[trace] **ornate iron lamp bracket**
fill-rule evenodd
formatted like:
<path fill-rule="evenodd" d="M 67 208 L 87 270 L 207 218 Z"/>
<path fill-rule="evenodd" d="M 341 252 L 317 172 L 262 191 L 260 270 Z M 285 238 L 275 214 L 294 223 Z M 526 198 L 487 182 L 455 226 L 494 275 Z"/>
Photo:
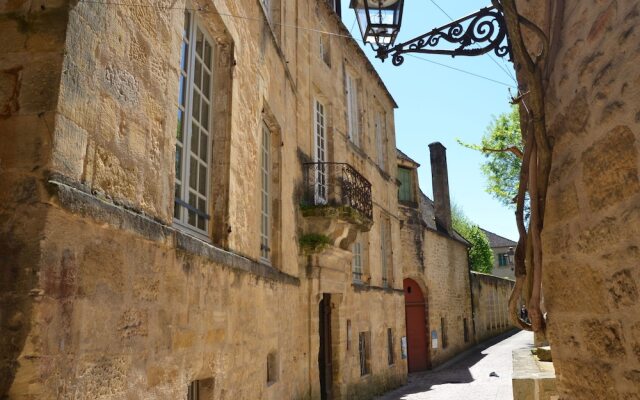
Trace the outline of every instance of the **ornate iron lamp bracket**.
<path fill-rule="evenodd" d="M 472 56 L 481 55 L 493 51 L 499 57 L 511 57 L 511 50 L 504 17 L 501 11 L 495 7 L 486 7 L 474 13 L 431 31 L 425 34 L 390 48 L 378 48 L 377 57 L 383 60 L 391 56 L 393 65 L 398 66 L 404 62 L 404 53 L 438 54 L 454 56 Z M 449 49 L 437 49 L 442 41 L 460 45 Z M 474 47 L 477 43 L 480 47 Z"/>

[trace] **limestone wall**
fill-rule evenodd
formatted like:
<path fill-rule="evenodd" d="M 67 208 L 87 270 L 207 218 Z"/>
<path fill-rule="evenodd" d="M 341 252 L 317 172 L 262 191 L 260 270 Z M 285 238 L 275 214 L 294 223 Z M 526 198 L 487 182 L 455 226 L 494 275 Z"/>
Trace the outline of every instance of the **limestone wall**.
<path fill-rule="evenodd" d="M 436 331 L 438 336 L 438 349 L 431 349 L 431 363 L 435 366 L 447 360 L 473 344 L 473 337 L 471 327 L 472 317 L 467 246 L 438 233 L 428 231 L 425 240 L 425 266 L 424 279 L 427 284 L 428 318 L 429 332 Z M 468 325 L 469 333 L 465 341 L 464 328 L 464 322 L 465 318 Z M 445 331 L 443 340 L 443 326 Z"/>
<path fill-rule="evenodd" d="M 68 17 L 65 2 L 58 2 L 42 6 L 29 2 L 3 2 L 0 6 L 0 31 L 2 35 L 0 42 L 0 272 L 0 361 L 0 398 L 7 389 L 13 379 L 16 367 L 15 359 L 20 353 L 31 325 L 33 309 L 31 290 L 36 287 L 38 269 L 36 265 L 41 257 L 39 242 L 43 237 L 43 230 L 47 208 L 43 201 L 47 196 L 44 181 L 50 166 L 51 150 L 62 67 L 63 51 Z"/>
<path fill-rule="evenodd" d="M 210 241 L 193 238 L 173 226 L 179 54 L 184 21 L 184 3 L 160 3 L 151 8 L 104 2 L 60 2 L 60 8 L 27 9 L 32 2 L 15 2 L 1 6 L 0 30 L 16 40 L 3 42 L 0 129 L 9 146 L 0 146 L 2 202 L 0 264 L 11 273 L 0 278 L 2 313 L 0 394 L 17 399 L 81 398 L 102 399 L 139 398 L 184 399 L 189 381 L 210 378 L 214 398 L 320 398 L 318 304 L 324 292 L 333 295 L 334 392 L 338 398 L 365 398 L 405 381 L 407 363 L 399 356 L 404 324 L 400 254 L 400 234 L 395 184 L 393 108 L 395 104 L 354 40 L 338 36 L 328 36 L 331 55 L 330 67 L 319 58 L 319 32 L 286 28 L 292 26 L 349 34 L 324 2 L 272 1 L 273 10 L 265 10 L 258 0 L 218 1 L 188 5 L 214 42 L 213 157 Z M 316 95 L 328 104 L 329 161 L 350 163 L 373 184 L 374 226 L 367 238 L 370 285 L 352 286 L 350 249 L 329 248 L 317 256 L 337 263 L 309 265 L 298 244 L 304 223 L 300 211 L 303 163 L 312 157 L 312 104 Z M 263 123 L 267 124 L 279 142 L 278 196 L 273 265 L 260 263 L 260 175 L 259 148 Z M 346 137 L 344 73 L 346 67 L 356 76 L 359 90 L 361 147 L 353 146 Z M 392 276 L 391 287 L 382 289 L 379 221 L 389 220 Z M 360 377 L 358 331 L 371 331 L 371 373 Z M 385 121 L 383 144 L 387 151 L 386 167 L 377 164 L 373 111 L 378 109 Z M 267 384 L 267 355 L 275 352 L 279 379 Z M 389 366 L 387 328 L 392 328 L 394 363 Z M 331 281 L 314 271 L 332 269 Z M 347 340 L 347 320 L 352 325 L 352 340 Z"/>
<path fill-rule="evenodd" d="M 515 282 L 509 279 L 500 278 L 493 276 L 472 271 L 471 274 L 471 288 L 473 299 L 473 304 L 475 337 L 478 342 L 485 340 L 514 328 L 508 318 L 508 301 L 514 286 Z"/>
<path fill-rule="evenodd" d="M 543 290 L 548 317 L 548 333 L 558 380 L 558 386 L 562 399 L 636 399 L 640 388 L 640 298 L 638 286 L 640 279 L 638 241 L 640 225 L 640 186 L 638 174 L 640 167 L 640 76 L 638 65 L 640 7 L 636 1 L 611 1 L 589 2 L 570 0 L 559 2 L 538 0 L 530 2 L 519 1 L 520 12 L 540 25 L 550 37 L 551 49 L 546 75 L 546 125 L 553 144 L 552 167 L 543 234 Z"/>
<path fill-rule="evenodd" d="M 105 205 L 88 196 L 63 187 L 58 190 L 60 208 L 49 213 L 44 233 L 49 239 L 42 246 L 43 266 L 34 300 L 36 311 L 30 336 L 17 362 L 20 366 L 8 396 L 13 399 L 83 398 L 90 399 L 148 398 L 185 398 L 187 385 L 191 380 L 214 378 L 216 398 L 295 398 L 308 392 L 309 317 L 304 292 L 298 279 L 289 276 L 259 274 L 259 265 L 234 255 L 211 248 L 194 239 L 111 205 Z M 267 355 L 274 351 L 278 353 L 280 381 L 270 386 L 266 380 Z"/>
<path fill-rule="evenodd" d="M 472 323 L 471 301 L 467 249 L 465 245 L 447 235 L 425 228 L 417 209 L 410 207 L 400 207 L 404 217 L 401 235 L 403 276 L 414 280 L 422 287 L 426 302 L 427 330 L 431 364 L 436 366 L 457 354 L 474 343 Z M 430 335 L 434 330 L 437 336 L 437 348 L 433 349 Z M 464 325 L 466 319 L 468 329 L 467 336 L 465 341 Z M 443 326 L 445 333 L 445 347 L 443 347 Z"/>

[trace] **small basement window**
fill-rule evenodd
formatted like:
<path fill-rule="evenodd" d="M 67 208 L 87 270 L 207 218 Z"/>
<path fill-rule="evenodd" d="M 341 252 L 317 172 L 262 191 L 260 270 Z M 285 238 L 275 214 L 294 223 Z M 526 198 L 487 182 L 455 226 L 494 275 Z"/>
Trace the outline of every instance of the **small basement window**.
<path fill-rule="evenodd" d="M 214 378 L 207 378 L 209 379 L 197 380 L 193 381 L 188 385 L 187 396 L 187 400 L 202 400 L 209 399 L 213 398 L 214 390 Z"/>
<path fill-rule="evenodd" d="M 278 373 L 278 358 L 276 352 L 270 352 L 267 357 L 267 384 L 269 385 L 273 384 L 277 382 L 279 378 Z"/>

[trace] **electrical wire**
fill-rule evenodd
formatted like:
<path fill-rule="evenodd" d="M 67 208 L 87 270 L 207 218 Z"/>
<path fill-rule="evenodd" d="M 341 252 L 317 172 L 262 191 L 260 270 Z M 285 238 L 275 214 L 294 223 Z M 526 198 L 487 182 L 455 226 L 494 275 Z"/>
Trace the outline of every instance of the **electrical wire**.
<path fill-rule="evenodd" d="M 437 65 L 450 69 L 489 81 L 508 87 L 512 88 L 516 88 L 516 86 L 493 79 L 485 76 L 481 75 L 468 71 L 445 64 L 417 56 L 413 54 L 407 53 L 406 55 L 417 59 Z"/>
<path fill-rule="evenodd" d="M 505 66 L 505 67 L 501 66 L 489 53 L 488 55 L 489 57 L 499 69 L 500 69 L 511 79 L 517 84 L 517 81 L 513 75 L 509 70 L 509 68 Z M 430 0 L 437 8 L 453 22 L 455 20 L 434 0 Z M 502 60 L 503 62 L 504 64 L 504 60 Z"/>

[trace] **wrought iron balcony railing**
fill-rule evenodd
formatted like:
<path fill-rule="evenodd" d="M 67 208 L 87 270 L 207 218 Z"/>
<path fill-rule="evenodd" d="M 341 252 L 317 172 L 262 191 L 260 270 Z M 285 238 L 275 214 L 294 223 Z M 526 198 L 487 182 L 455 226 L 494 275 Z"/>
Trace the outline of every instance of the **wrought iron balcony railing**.
<path fill-rule="evenodd" d="M 354 209 L 370 220 L 373 218 L 372 206 L 371 183 L 354 168 L 346 163 L 317 162 L 319 163 L 303 163 L 305 184 L 304 204 L 310 206 L 346 206 Z"/>

